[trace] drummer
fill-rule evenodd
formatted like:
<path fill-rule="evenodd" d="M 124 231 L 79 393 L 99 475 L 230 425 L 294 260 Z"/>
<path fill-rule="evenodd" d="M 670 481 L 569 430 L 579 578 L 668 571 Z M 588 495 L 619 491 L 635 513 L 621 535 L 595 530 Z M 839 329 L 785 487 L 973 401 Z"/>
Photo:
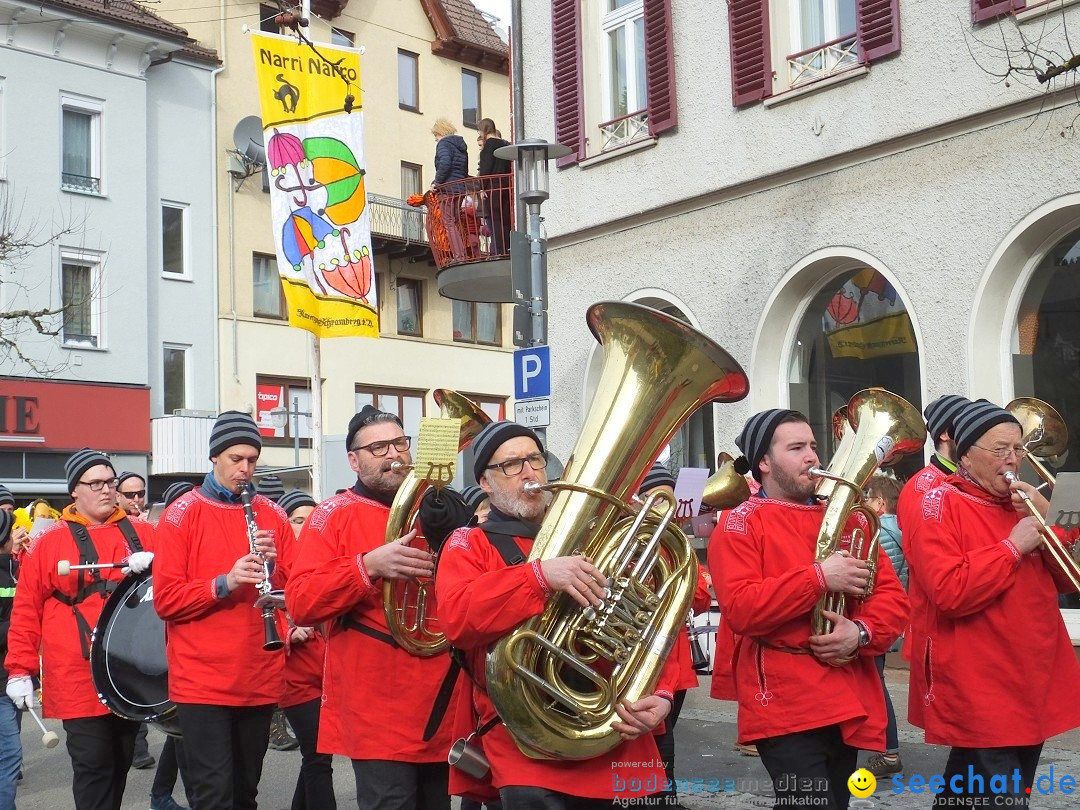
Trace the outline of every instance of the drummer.
<path fill-rule="evenodd" d="M 65 465 L 68 490 L 74 501 L 61 512 L 59 521 L 41 533 L 23 557 L 11 617 L 5 666 L 9 673 L 6 692 L 18 710 L 35 706 L 34 677 L 48 673 L 42 684 L 45 717 L 62 719 L 72 768 L 72 788 L 75 810 L 95 810 L 120 807 L 132 758 L 137 724 L 110 713 L 98 699 L 89 666 L 90 635 L 107 600 L 126 570 L 144 574 L 153 559 L 153 527 L 117 506 L 117 475 L 111 460 L 100 452 L 84 448 L 70 457 Z M 59 575 L 57 566 L 62 560 L 72 564 L 126 562 L 128 568 L 105 568 Z"/>

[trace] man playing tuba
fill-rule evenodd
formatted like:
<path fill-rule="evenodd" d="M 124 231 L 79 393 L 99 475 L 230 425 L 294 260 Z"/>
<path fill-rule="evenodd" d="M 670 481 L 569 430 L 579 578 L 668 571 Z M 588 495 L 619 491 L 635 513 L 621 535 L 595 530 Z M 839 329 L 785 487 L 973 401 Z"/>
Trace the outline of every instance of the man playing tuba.
<path fill-rule="evenodd" d="M 606 754 L 583 760 L 533 759 L 522 753 L 500 721 L 486 690 L 485 656 L 489 647 L 525 621 L 542 613 L 553 594 L 563 592 L 584 608 L 600 604 L 605 591 L 601 571 L 581 556 L 566 556 L 526 562 L 547 507 L 548 495 L 526 485 L 545 484 L 546 455 L 537 434 L 515 423 L 503 421 L 488 424 L 474 441 L 474 473 L 491 502 L 491 511 L 483 524 L 454 532 L 441 554 L 436 590 L 444 630 L 453 643 L 464 651 L 473 686 L 471 703 L 458 722 L 481 731 L 471 741 L 490 761 L 491 783 L 497 788 L 505 810 L 542 807 L 558 810 L 580 805 L 580 799 L 631 799 L 663 790 L 664 770 L 651 731 L 662 723 L 670 711 L 679 668 L 670 662 L 663 671 L 657 691 L 631 704 L 623 703 L 616 708 L 620 719 L 613 726 L 624 741 Z M 464 775 L 455 767 L 451 772 L 451 792 L 468 792 Z"/>
<path fill-rule="evenodd" d="M 755 744 L 772 780 L 778 808 L 803 804 L 845 810 L 851 797 L 846 782 L 857 766 L 857 749 L 884 750 L 886 711 L 874 657 L 885 652 L 901 632 L 907 617 L 908 601 L 884 552 L 878 552 L 876 584 L 871 596 L 859 602 L 853 619 L 827 611 L 823 615 L 835 624 L 829 634 L 811 635 L 811 616 L 825 592 L 863 595 L 871 575 L 865 562 L 840 551 L 816 563 L 816 540 L 827 508 L 814 497 L 816 481 L 808 472 L 819 465 L 814 435 L 805 417 L 797 411 L 775 409 L 756 414 L 747 421 L 736 442 L 761 489 L 755 496 L 726 514 L 710 540 L 708 558 L 721 611 L 736 635 L 731 667 L 739 705 L 738 740 Z M 858 513 L 847 521 L 847 533 L 855 526 L 867 530 L 865 518 Z"/>

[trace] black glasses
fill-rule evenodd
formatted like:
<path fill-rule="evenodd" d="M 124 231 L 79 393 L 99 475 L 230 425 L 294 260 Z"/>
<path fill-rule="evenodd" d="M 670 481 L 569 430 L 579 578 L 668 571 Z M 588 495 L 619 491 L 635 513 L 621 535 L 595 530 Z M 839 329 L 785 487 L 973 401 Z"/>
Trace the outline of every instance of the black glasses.
<path fill-rule="evenodd" d="M 411 443 L 411 437 L 407 436 L 403 436 L 392 440 L 376 441 L 365 445 L 352 448 L 352 452 L 356 452 L 362 450 L 368 451 L 372 456 L 379 457 L 386 456 L 391 445 L 396 451 L 400 453 L 407 451 L 410 447 Z"/>
<path fill-rule="evenodd" d="M 140 498 L 145 498 L 146 494 L 145 488 L 140 490 L 126 492 L 124 491 L 118 491 L 118 494 L 131 499 Z"/>
<path fill-rule="evenodd" d="M 488 465 L 485 469 L 491 470 L 498 468 L 507 476 L 514 476 L 521 473 L 527 461 L 532 470 L 539 470 L 544 469 L 547 465 L 547 458 L 543 454 L 537 453 L 521 458 L 510 459 L 500 463 Z"/>
<path fill-rule="evenodd" d="M 78 483 L 86 486 L 93 492 L 100 492 L 107 487 L 110 489 L 117 489 L 119 485 L 117 477 L 112 479 L 89 481 L 79 481 Z"/>

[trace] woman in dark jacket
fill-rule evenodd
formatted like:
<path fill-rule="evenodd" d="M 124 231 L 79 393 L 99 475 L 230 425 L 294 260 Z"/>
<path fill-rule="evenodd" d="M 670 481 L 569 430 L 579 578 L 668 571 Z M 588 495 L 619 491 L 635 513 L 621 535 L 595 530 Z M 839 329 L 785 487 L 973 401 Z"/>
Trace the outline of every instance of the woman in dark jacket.
<path fill-rule="evenodd" d="M 509 144 L 499 134 L 492 119 L 486 118 L 480 121 L 478 127 L 478 143 L 481 147 L 479 158 L 478 173 L 479 177 L 502 176 L 484 182 L 483 186 L 487 195 L 486 206 L 486 218 L 492 242 L 489 252 L 493 254 L 504 254 L 508 252 L 509 234 L 511 227 L 511 185 L 509 176 L 514 171 L 512 162 L 495 156 L 494 151 Z"/>
<path fill-rule="evenodd" d="M 463 180 L 468 175 L 468 152 L 466 142 L 456 134 L 456 128 L 446 119 L 441 118 L 436 121 L 431 130 L 436 140 L 435 165 L 436 173 L 431 186 L 437 197 L 440 223 L 445 230 L 451 261 L 459 261 L 475 256 L 467 255 L 466 248 L 467 240 L 464 231 L 461 212 L 466 190 Z"/>

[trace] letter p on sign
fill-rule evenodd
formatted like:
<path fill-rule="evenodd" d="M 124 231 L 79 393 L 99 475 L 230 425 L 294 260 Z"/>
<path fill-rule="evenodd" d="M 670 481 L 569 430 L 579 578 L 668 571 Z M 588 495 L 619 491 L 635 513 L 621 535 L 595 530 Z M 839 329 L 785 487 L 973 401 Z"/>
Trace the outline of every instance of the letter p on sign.
<path fill-rule="evenodd" d="M 514 358 L 515 382 L 515 399 L 519 400 L 549 397 L 551 389 L 550 382 L 550 369 L 549 346 L 537 346 L 515 351 Z"/>

